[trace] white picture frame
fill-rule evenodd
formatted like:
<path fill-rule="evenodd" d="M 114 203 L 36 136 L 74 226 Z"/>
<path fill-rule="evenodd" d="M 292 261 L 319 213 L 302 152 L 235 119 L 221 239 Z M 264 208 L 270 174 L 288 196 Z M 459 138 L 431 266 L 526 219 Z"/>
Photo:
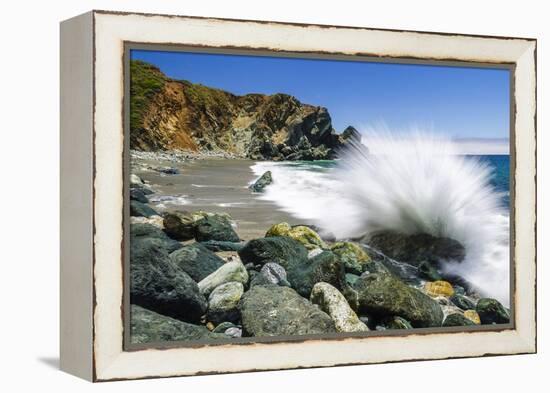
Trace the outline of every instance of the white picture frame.
<path fill-rule="evenodd" d="M 61 23 L 61 369 L 91 381 L 99 381 L 313 367 L 528 353 L 536 351 L 536 39 L 492 37 L 346 27 L 292 24 L 161 15 L 92 11 Z M 308 57 L 325 56 L 351 56 L 361 58 L 376 58 L 382 61 L 447 62 L 507 65 L 513 70 L 512 163 L 512 215 L 513 305 L 512 322 L 507 328 L 464 331 L 413 332 L 406 335 L 379 335 L 305 339 L 241 344 L 197 345 L 182 347 L 127 349 L 124 342 L 125 274 L 124 224 L 125 132 L 124 128 L 125 48 L 131 43 L 196 48 L 220 51 L 258 51 Z"/>

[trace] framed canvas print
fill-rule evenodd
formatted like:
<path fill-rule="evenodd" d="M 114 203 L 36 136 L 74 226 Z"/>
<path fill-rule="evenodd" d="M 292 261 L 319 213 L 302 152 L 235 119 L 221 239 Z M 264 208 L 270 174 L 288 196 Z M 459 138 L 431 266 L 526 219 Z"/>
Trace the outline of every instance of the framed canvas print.
<path fill-rule="evenodd" d="M 174 16 L 93 11 L 61 23 L 61 369 L 95 381 L 528 353 L 536 352 L 536 40 L 529 39 Z"/>

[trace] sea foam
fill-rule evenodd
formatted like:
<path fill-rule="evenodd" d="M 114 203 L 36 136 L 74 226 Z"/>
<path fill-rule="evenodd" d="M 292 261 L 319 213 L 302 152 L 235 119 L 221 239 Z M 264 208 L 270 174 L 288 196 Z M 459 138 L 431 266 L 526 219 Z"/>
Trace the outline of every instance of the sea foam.
<path fill-rule="evenodd" d="M 353 238 L 381 230 L 389 230 L 408 234 L 423 233 L 456 239 L 466 247 L 466 259 L 460 263 L 446 263 L 445 270 L 449 273 L 455 273 L 465 278 L 483 295 L 496 298 L 505 305 L 509 305 L 509 215 L 502 203 L 502 194 L 495 191 L 491 185 L 492 168 L 474 157 L 461 155 L 452 140 L 419 132 L 409 133 L 405 136 L 396 136 L 388 132 L 377 133 L 370 131 L 363 138 L 363 146 L 351 146 L 343 153 L 333 169 L 324 171 L 314 162 L 309 164 L 260 162 L 253 166 L 253 171 L 259 176 L 266 170 L 272 170 L 274 182 L 260 198 L 273 201 L 283 210 L 301 219 L 311 222 L 340 239 Z"/>

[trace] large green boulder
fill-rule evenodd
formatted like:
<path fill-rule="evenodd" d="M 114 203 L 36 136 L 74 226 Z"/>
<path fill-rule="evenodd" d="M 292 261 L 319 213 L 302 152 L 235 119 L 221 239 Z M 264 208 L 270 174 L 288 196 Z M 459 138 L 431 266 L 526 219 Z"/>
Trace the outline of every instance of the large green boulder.
<path fill-rule="evenodd" d="M 136 223 L 130 225 L 130 243 L 148 238 L 152 238 L 161 240 L 164 244 L 167 252 L 170 253 L 184 246 L 181 243 L 170 238 L 159 228 L 153 225 L 149 224 Z"/>
<path fill-rule="evenodd" d="M 136 344 L 199 340 L 226 339 L 227 335 L 210 332 L 206 327 L 195 325 L 177 320 L 151 311 L 136 305 L 131 305 L 130 314 L 131 343 Z"/>
<path fill-rule="evenodd" d="M 197 282 L 199 282 L 222 266 L 225 263 L 224 260 L 208 249 L 199 243 L 192 243 L 192 244 L 184 246 L 170 254 L 170 258 L 177 266 L 188 274 L 191 278 Z"/>
<path fill-rule="evenodd" d="M 162 240 L 153 238 L 147 238 L 131 242 L 130 251 L 130 302 L 164 315 L 188 322 L 198 322 L 207 310 L 207 303 L 205 298 L 200 292 L 197 283 L 186 273 L 175 265 L 166 251 L 165 244 Z"/>
<path fill-rule="evenodd" d="M 159 215 L 160 214 L 148 205 L 144 203 L 136 201 L 137 200 L 131 200 L 130 203 L 130 216 L 143 217 L 150 217 L 155 215 Z"/>
<path fill-rule="evenodd" d="M 358 293 L 359 314 L 375 315 L 380 318 L 392 316 L 399 316 L 407 320 L 415 327 L 440 327 L 443 320 L 443 313 L 439 304 L 427 295 L 416 289 L 409 286 L 399 279 L 391 274 L 387 273 L 373 273 L 362 275 L 359 280 L 355 283 L 354 288 Z"/>
<path fill-rule="evenodd" d="M 279 264 L 288 271 L 288 267 L 295 264 L 299 264 L 307 262 L 308 258 L 308 251 L 301 243 L 291 238 L 284 236 L 275 236 L 250 240 L 239 252 L 239 256 L 244 263 L 250 263 L 263 265 L 269 262 L 273 262 Z"/>
<path fill-rule="evenodd" d="M 266 233 L 266 237 L 281 236 L 286 236 L 296 240 L 305 246 L 309 251 L 317 248 L 327 248 L 327 246 L 318 234 L 312 229 L 303 225 L 299 225 L 291 227 L 288 223 L 284 222 L 272 226 Z"/>
<path fill-rule="evenodd" d="M 234 230 L 229 220 L 223 217 L 216 215 L 207 215 L 195 223 L 195 237 L 197 241 L 202 242 L 213 240 L 219 241 L 236 242 L 240 242 L 240 239 L 238 235 Z"/>
<path fill-rule="evenodd" d="M 338 255 L 345 266 L 346 272 L 360 275 L 365 269 L 367 265 L 371 262 L 371 258 L 361 246 L 352 242 L 338 242 L 331 246 L 331 251 Z"/>
<path fill-rule="evenodd" d="M 300 261 L 292 264 L 288 267 L 287 272 L 288 280 L 292 288 L 300 294 L 308 299 L 315 284 L 321 282 L 326 282 L 339 289 L 345 287 L 345 273 L 344 266 L 336 254 L 330 251 L 324 251 L 306 261 Z"/>
<path fill-rule="evenodd" d="M 446 317 L 443 323 L 444 328 L 445 327 L 467 326 L 475 326 L 475 323 L 470 320 L 460 313 L 452 313 Z"/>
<path fill-rule="evenodd" d="M 337 331 L 331 317 L 290 288 L 273 285 L 265 286 L 255 286 L 244 294 L 239 304 L 244 332 L 246 336 L 288 336 L 333 333 Z"/>
<path fill-rule="evenodd" d="M 208 296 L 216 287 L 229 282 L 238 282 L 244 285 L 248 283 L 249 275 L 244 265 L 239 260 L 226 263 L 199 282 L 198 285 L 200 292 Z"/>
<path fill-rule="evenodd" d="M 163 216 L 164 231 L 172 238 L 181 241 L 193 239 L 195 235 L 195 220 L 192 214 L 186 211 L 175 211 L 171 212 L 166 212 Z"/>
<path fill-rule="evenodd" d="M 480 320 L 482 324 L 504 324 L 510 322 L 510 316 L 508 311 L 504 307 L 501 303 L 494 299 L 488 298 L 483 298 L 478 301 L 476 306 L 476 310 L 479 316 Z"/>

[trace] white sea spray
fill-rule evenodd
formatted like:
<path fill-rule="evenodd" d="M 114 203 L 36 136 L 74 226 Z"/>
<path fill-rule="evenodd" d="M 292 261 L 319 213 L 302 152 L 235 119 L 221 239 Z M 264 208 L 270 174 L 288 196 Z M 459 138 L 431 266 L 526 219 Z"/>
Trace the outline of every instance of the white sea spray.
<path fill-rule="evenodd" d="M 260 175 L 268 169 L 273 173 L 274 185 L 267 187 L 261 198 L 276 202 L 281 209 L 301 219 L 307 220 L 339 238 L 351 238 L 382 230 L 389 230 L 407 234 L 426 233 L 436 236 L 454 238 L 466 247 L 466 259 L 460 263 L 446 263 L 444 269 L 449 273 L 456 273 L 472 283 L 482 295 L 496 298 L 505 305 L 509 305 L 509 216 L 501 201 L 502 194 L 495 191 L 490 182 L 493 168 L 473 157 L 461 155 L 452 140 L 420 132 L 401 134 L 368 131 L 364 133 L 363 142 L 368 148 L 368 152 L 361 146 L 353 146 L 343 152 L 334 169 L 329 171 L 317 170 L 315 162 L 309 164 L 260 162 L 253 167 L 255 174 Z"/>

